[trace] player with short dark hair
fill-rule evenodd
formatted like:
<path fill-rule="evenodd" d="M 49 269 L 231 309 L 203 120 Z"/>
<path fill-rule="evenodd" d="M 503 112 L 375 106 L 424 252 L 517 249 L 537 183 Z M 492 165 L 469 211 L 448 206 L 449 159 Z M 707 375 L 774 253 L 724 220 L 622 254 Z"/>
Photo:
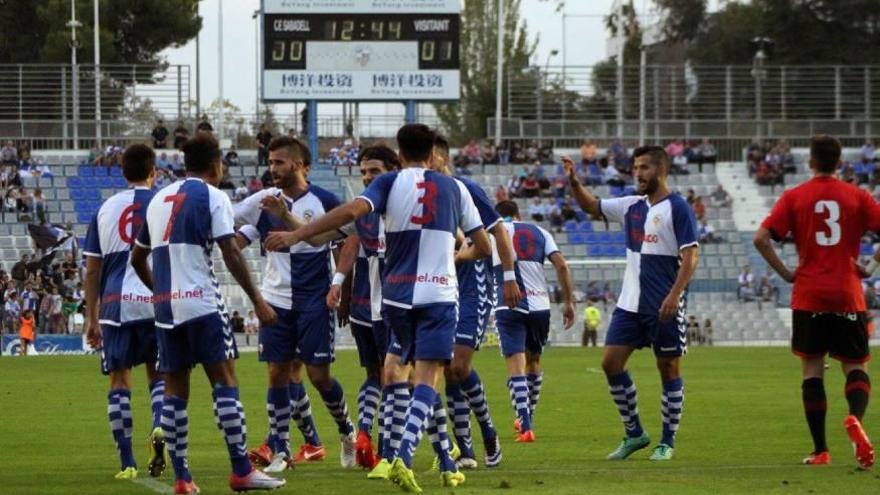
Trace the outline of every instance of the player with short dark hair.
<path fill-rule="evenodd" d="M 641 426 L 637 405 L 636 388 L 626 368 L 629 357 L 637 349 L 652 345 L 662 383 L 662 438 L 649 458 L 657 461 L 672 460 L 675 438 L 680 423 L 684 397 L 684 384 L 680 371 L 680 362 L 687 349 L 685 321 L 687 288 L 697 266 L 699 248 L 695 215 L 685 199 L 671 191 L 667 183 L 671 159 L 660 146 L 645 146 L 634 149 L 634 174 L 638 188 L 638 195 L 599 200 L 579 182 L 572 159 L 562 157 L 575 200 L 587 212 L 624 225 L 626 232 L 627 265 L 622 288 L 606 334 L 602 366 L 607 378 L 610 391 L 625 427 L 625 437 L 617 449 L 607 456 L 612 460 L 622 460 L 650 444 L 650 439 Z"/>
<path fill-rule="evenodd" d="M 433 132 L 424 124 L 407 124 L 398 131 L 398 143 L 403 170 L 387 173 L 372 182 L 363 195 L 293 232 L 273 232 L 266 243 L 268 249 L 281 249 L 321 233 L 340 228 L 373 211 L 383 214 L 386 234 L 386 263 L 383 282 L 383 316 L 393 333 L 391 348 L 401 356 L 402 362 L 415 362 L 414 385 L 411 401 L 395 401 L 394 416 L 407 418 L 399 445 L 392 440 L 390 444 L 394 459 L 388 477 L 406 491 L 420 492 L 411 468 L 413 455 L 418 444 L 421 431 L 437 400 L 436 385 L 444 365 L 452 359 L 456 321 L 457 286 L 454 252 L 457 228 L 461 228 L 474 242 L 473 259 L 479 259 L 491 253 L 491 245 L 472 200 L 464 187 L 453 179 L 426 168 L 434 142 Z M 464 482 L 464 476 L 450 459 L 441 457 L 441 478 L 444 485 L 454 487 Z M 400 431 L 400 424 L 393 427 Z"/>
<path fill-rule="evenodd" d="M 825 436 L 826 398 L 823 380 L 826 354 L 840 361 L 846 380 L 845 395 L 850 412 L 843 422 L 849 437 L 855 446 L 855 455 L 862 468 L 870 467 L 874 461 L 873 447 L 861 424 L 871 391 L 866 362 L 870 359 L 865 301 L 860 278 L 864 275 L 857 262 L 862 235 L 867 231 L 880 231 L 880 206 L 867 191 L 839 180 L 834 176 L 840 161 L 841 145 L 834 137 L 819 135 L 812 138 L 810 145 L 810 166 L 814 175 L 810 180 L 783 193 L 755 235 L 754 245 L 769 264 L 786 281 L 794 284 L 791 306 L 793 312 L 792 352 L 802 359 L 802 398 L 807 421 L 814 444 L 814 451 L 803 460 L 805 464 L 816 465 L 829 464 L 830 458 Z M 773 248 L 771 240 L 781 241 L 791 235 L 799 255 L 799 265 L 794 272 L 784 264 Z M 875 260 L 866 271 L 873 273 L 877 265 Z"/>
<path fill-rule="evenodd" d="M 313 245 L 305 242 L 292 246 L 284 252 L 266 252 L 266 266 L 261 291 L 280 318 L 275 324 L 261 327 L 259 360 L 267 362 L 269 370 L 269 388 L 267 392 L 267 410 L 270 428 L 267 446 L 275 456 L 269 458 L 261 453 L 263 446 L 251 452 L 251 457 L 269 463 L 266 472 L 279 472 L 290 467 L 292 462 L 318 461 L 327 454 L 315 428 L 304 386 L 298 378 L 297 365 L 304 363 L 309 377 L 337 424 L 341 440 L 341 465 L 349 468 L 355 466 L 355 437 L 342 387 L 330 372 L 330 365 L 335 359 L 335 321 L 325 302 L 331 279 L 331 252 L 327 239 Z M 288 229 L 320 217 L 340 204 L 333 193 L 308 182 L 306 166 L 309 160 L 309 149 L 297 139 L 284 136 L 272 140 L 269 145 L 269 161 L 275 187 L 263 189 L 234 206 L 236 223 L 254 227 L 239 229 L 238 236 L 248 242 L 259 239 L 263 243 L 271 231 Z M 306 440 L 294 457 L 290 457 L 288 425 L 292 416 L 296 420 Z"/>
<path fill-rule="evenodd" d="M 497 256 L 494 260 L 494 270 L 497 286 L 501 287 L 503 281 L 511 280 L 515 281 L 524 297 L 515 305 L 506 304 L 500 290 L 498 295 L 499 303 L 495 313 L 502 354 L 505 358 L 508 374 L 508 386 L 512 404 L 517 418 L 515 426 L 519 434 L 516 441 L 520 443 L 534 443 L 533 417 L 538 402 L 543 381 L 543 372 L 540 361 L 541 355 L 549 337 L 550 321 L 550 302 L 544 270 L 544 260 L 549 260 L 556 271 L 564 299 L 563 326 L 566 331 L 574 324 L 574 302 L 571 275 L 564 257 L 558 248 L 551 234 L 539 226 L 521 221 L 519 209 L 515 202 L 507 200 L 496 205 L 496 211 L 504 218 L 503 228 L 513 247 L 515 258 L 514 269 L 509 271 L 504 269 Z"/>
<path fill-rule="evenodd" d="M 212 251 L 215 244 L 219 246 L 227 267 L 254 305 L 255 311 L 263 326 L 275 322 L 276 314 L 253 284 L 246 262 L 234 240 L 232 205 L 228 196 L 216 188 L 223 175 L 219 148 L 215 139 L 208 133 L 200 133 L 184 144 L 187 177 L 166 187 L 157 193 L 146 210 L 146 217 L 131 254 L 131 264 L 145 287 L 151 290 L 159 352 L 159 371 L 165 374 L 166 385 L 161 424 L 176 478 L 174 494 L 199 493 L 189 470 L 187 457 L 188 425 L 187 405 L 189 397 L 191 369 L 197 364 L 202 364 L 211 386 L 216 423 L 223 433 L 232 466 L 229 484 L 233 491 L 274 489 L 284 485 L 286 480 L 272 478 L 253 468 L 247 456 L 245 418 L 234 367 L 238 354 L 225 303 L 213 270 Z M 152 268 L 147 261 L 152 255 Z"/>
<path fill-rule="evenodd" d="M 134 144 L 123 153 L 122 170 L 129 187 L 105 200 L 89 225 L 84 250 L 85 262 L 86 338 L 93 349 L 101 349 L 101 372 L 110 377 L 110 390 L 108 394 L 108 411 L 112 434 L 121 459 L 121 469 L 116 479 L 134 479 L 137 475 L 137 466 L 132 451 L 131 368 L 144 363 L 151 397 L 152 425 L 149 441 L 151 452 L 149 471 L 151 476 L 160 476 L 165 470 L 164 436 L 160 424 L 165 383 L 155 366 L 158 353 L 153 309 L 150 299 L 153 293 L 138 279 L 129 263 L 130 253 L 149 204 L 154 194 L 151 190 L 155 176 L 155 153 L 146 145 Z"/>

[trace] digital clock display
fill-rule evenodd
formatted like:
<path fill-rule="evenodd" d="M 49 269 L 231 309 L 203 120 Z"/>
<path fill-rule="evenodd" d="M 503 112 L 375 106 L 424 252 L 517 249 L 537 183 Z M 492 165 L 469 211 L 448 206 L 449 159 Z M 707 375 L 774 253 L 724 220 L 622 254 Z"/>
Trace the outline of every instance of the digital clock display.
<path fill-rule="evenodd" d="M 264 68 L 269 69 L 307 69 L 308 42 L 414 42 L 419 69 L 459 69 L 459 37 L 460 19 L 458 14 L 347 14 L 266 14 L 264 18 Z"/>

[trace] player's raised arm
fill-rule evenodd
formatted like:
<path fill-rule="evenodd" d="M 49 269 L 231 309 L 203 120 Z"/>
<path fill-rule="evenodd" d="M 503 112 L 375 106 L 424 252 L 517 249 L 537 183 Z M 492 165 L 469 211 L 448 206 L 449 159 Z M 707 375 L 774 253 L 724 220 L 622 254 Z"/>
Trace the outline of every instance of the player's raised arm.
<path fill-rule="evenodd" d="M 254 305 L 255 312 L 262 325 L 268 325 L 272 323 L 276 320 L 276 315 L 274 311 L 265 301 L 262 295 L 257 289 L 248 270 L 246 261 L 243 256 L 234 237 L 227 237 L 217 242 L 217 244 L 222 253 L 227 268 L 242 288 L 248 297 Z"/>
<path fill-rule="evenodd" d="M 564 328 L 567 330 L 572 327 L 575 319 L 575 305 L 573 293 L 573 285 L 570 271 L 566 261 L 561 252 L 558 251 L 550 254 L 549 259 L 555 270 L 557 275 L 564 300 L 563 317 Z"/>
<path fill-rule="evenodd" d="M 586 187 L 581 184 L 576 174 L 576 168 L 574 163 L 570 157 L 563 155 L 561 157 L 572 192 L 572 194 L 578 204 L 583 210 L 592 215 L 598 215 L 600 212 L 599 203 L 599 199 L 594 196 Z"/>
<path fill-rule="evenodd" d="M 320 234 L 329 233 L 334 235 L 338 234 L 337 230 L 352 222 L 358 218 L 369 213 L 372 209 L 368 200 L 359 197 L 339 207 L 335 208 L 319 218 L 294 231 L 288 232 L 271 232 L 264 243 L 267 250 L 274 251 L 279 251 L 307 239 L 311 239 Z"/>
<path fill-rule="evenodd" d="M 259 208 L 281 219 L 284 224 L 289 230 L 294 231 L 308 224 L 292 213 L 288 208 L 284 200 L 278 195 L 273 195 L 269 194 L 261 198 Z M 305 242 L 316 247 L 345 237 L 337 231 L 330 231 L 305 239 Z"/>

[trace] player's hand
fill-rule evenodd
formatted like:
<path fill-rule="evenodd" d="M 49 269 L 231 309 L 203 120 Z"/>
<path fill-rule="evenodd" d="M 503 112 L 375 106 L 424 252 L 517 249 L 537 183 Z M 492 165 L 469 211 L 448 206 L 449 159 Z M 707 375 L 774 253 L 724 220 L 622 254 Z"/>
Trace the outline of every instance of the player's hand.
<path fill-rule="evenodd" d="M 508 308 L 514 308 L 518 306 L 522 298 L 522 296 L 518 285 L 514 279 L 503 283 L 503 293 L 504 301 Z"/>
<path fill-rule="evenodd" d="M 870 278 L 874 275 L 866 269 L 868 268 L 864 265 L 863 265 L 856 260 L 854 260 L 854 264 L 858 274 L 861 279 Z"/>
<path fill-rule="evenodd" d="M 563 319 L 564 329 L 566 330 L 570 329 L 573 325 L 575 321 L 575 307 L 573 301 L 564 305 L 563 312 Z"/>
<path fill-rule="evenodd" d="M 285 202 L 280 197 L 273 195 L 267 195 L 261 199 L 261 203 L 260 208 L 265 211 L 280 218 L 288 211 Z"/>
<path fill-rule="evenodd" d="M 89 346 L 93 349 L 97 350 L 102 348 L 102 336 L 100 328 L 99 322 L 90 318 L 87 324 L 86 331 L 86 339 Z"/>
<path fill-rule="evenodd" d="M 341 299 L 341 285 L 335 284 L 330 286 L 329 290 L 326 297 L 326 304 L 329 309 L 333 310 L 337 310 L 339 307 Z"/>
<path fill-rule="evenodd" d="M 281 251 L 299 242 L 295 232 L 271 232 L 268 236 L 264 243 L 265 248 L 270 251 Z"/>
<path fill-rule="evenodd" d="M 676 317 L 677 313 L 678 313 L 680 296 L 679 294 L 669 293 L 661 304 L 659 315 L 661 321 L 669 321 Z"/>
<path fill-rule="evenodd" d="M 261 326 L 269 326 L 275 323 L 277 319 L 277 316 L 273 308 L 267 304 L 263 299 L 255 303 L 254 310 L 255 314 L 260 322 Z"/>
<path fill-rule="evenodd" d="M 562 155 L 560 158 L 564 167 L 565 172 L 570 181 L 577 180 L 576 173 L 576 169 L 575 165 L 573 161 L 570 157 L 566 155 Z"/>
<path fill-rule="evenodd" d="M 350 321 L 350 298 L 346 297 L 343 297 L 340 302 L 337 311 L 337 316 L 338 326 L 343 327 L 349 325 Z"/>
<path fill-rule="evenodd" d="M 796 270 L 792 272 L 793 271 L 786 270 L 786 273 L 782 274 L 781 273 L 781 278 L 788 283 L 794 283 L 796 276 Z"/>

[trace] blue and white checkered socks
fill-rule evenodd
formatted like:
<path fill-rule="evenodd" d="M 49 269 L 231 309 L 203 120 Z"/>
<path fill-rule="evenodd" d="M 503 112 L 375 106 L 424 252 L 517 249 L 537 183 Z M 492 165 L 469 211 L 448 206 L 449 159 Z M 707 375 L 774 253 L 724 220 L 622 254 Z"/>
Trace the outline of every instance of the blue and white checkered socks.
<path fill-rule="evenodd" d="M 354 428 L 348 416 L 348 410 L 342 387 L 336 379 L 333 379 L 330 388 L 326 391 L 321 391 L 321 396 L 329 412 L 330 412 L 338 426 L 338 432 L 342 435 L 347 435 L 353 432 Z"/>
<path fill-rule="evenodd" d="M 447 384 L 445 391 L 446 395 L 448 411 L 452 418 L 453 424 L 453 432 L 457 443 L 461 452 L 462 457 L 473 459 L 474 457 L 472 435 L 470 421 L 470 407 L 467 399 L 462 391 L 461 385 L 457 384 Z"/>
<path fill-rule="evenodd" d="M 129 390 L 123 389 L 113 389 L 108 394 L 108 417 L 112 435 L 119 453 L 120 459 L 121 470 L 131 467 L 136 467 L 136 463 L 132 451 L 131 439 L 132 437 L 132 417 L 130 400 L 131 394 Z"/>
<path fill-rule="evenodd" d="M 543 372 L 539 372 L 537 373 L 528 373 L 527 375 L 529 394 L 530 413 L 533 421 L 534 420 L 535 410 L 539 400 L 543 381 Z"/>
<path fill-rule="evenodd" d="M 620 416 L 625 428 L 627 436 L 632 438 L 642 436 L 643 430 L 640 421 L 637 403 L 637 394 L 636 387 L 631 378 L 627 370 L 622 373 L 614 376 L 607 376 L 609 388 L 612 398 L 618 409 Z"/>
<path fill-rule="evenodd" d="M 154 429 L 160 426 L 161 422 L 163 398 L 164 398 L 165 384 L 164 380 L 159 378 L 150 382 L 149 387 L 151 396 L 152 426 Z"/>
<path fill-rule="evenodd" d="M 163 406 L 161 424 L 167 449 L 177 480 L 191 481 L 192 477 L 188 467 L 187 455 L 188 441 L 188 425 L 187 402 L 175 396 L 165 396 Z"/>
<path fill-rule="evenodd" d="M 382 396 L 379 411 L 379 438 L 377 444 L 377 457 L 384 458 L 387 450 L 390 437 L 391 421 L 393 410 L 393 401 L 391 391 L 389 387 L 382 387 Z"/>
<path fill-rule="evenodd" d="M 508 384 L 512 405 L 520 421 L 520 432 L 525 433 L 531 430 L 531 421 L 529 401 L 529 391 L 527 377 L 522 374 L 517 376 L 513 376 L 508 379 Z"/>
<path fill-rule="evenodd" d="M 372 428 L 379 406 L 380 397 L 381 395 L 379 382 L 374 378 L 367 378 L 360 389 L 358 396 L 358 429 L 363 432 L 372 437 Z"/>
<path fill-rule="evenodd" d="M 435 394 L 435 399 L 433 407 L 426 420 L 426 432 L 434 450 L 440 461 L 440 470 L 443 472 L 452 472 L 456 471 L 456 466 L 450 455 L 450 451 L 452 446 L 447 430 L 447 413 L 444 408 L 442 398 L 439 394 Z"/>
<path fill-rule="evenodd" d="M 305 386 L 301 383 L 291 382 L 288 387 L 290 392 L 291 402 L 291 419 L 295 422 L 303 437 L 305 443 L 314 446 L 320 446 L 321 442 L 316 429 L 312 415 L 309 397 L 306 391 Z"/>
<path fill-rule="evenodd" d="M 392 404 L 390 413 L 386 420 L 389 433 L 388 445 L 384 453 L 385 457 L 390 463 L 399 450 L 406 426 L 407 420 L 407 411 L 411 400 L 411 396 L 408 382 L 395 383 L 388 386 L 389 392 L 389 399 Z"/>
<path fill-rule="evenodd" d="M 436 399 L 436 393 L 434 389 L 427 385 L 419 384 L 414 388 L 411 401 L 404 415 L 406 423 L 402 439 L 396 455 L 403 461 L 406 466 L 411 468 L 413 456 L 419 441 L 419 436 L 429 414 Z"/>
<path fill-rule="evenodd" d="M 663 383 L 663 390 L 661 400 L 662 422 L 663 426 L 662 431 L 662 443 L 674 448 L 675 437 L 678 430 L 683 409 L 684 391 L 683 380 L 680 376 L 678 379 Z"/>
<path fill-rule="evenodd" d="M 238 476 L 247 476 L 253 469 L 247 456 L 246 439 L 246 424 L 244 411 L 239 396 L 238 387 L 229 387 L 216 384 L 213 391 L 213 406 L 215 419 L 218 427 L 223 434 L 228 450 L 233 472 Z"/>
<path fill-rule="evenodd" d="M 291 416 L 291 404 L 289 388 L 286 386 L 277 388 L 268 388 L 267 401 L 266 405 L 269 422 L 269 437 L 267 442 L 273 453 L 282 453 L 290 457 L 290 432 L 289 427 Z"/>
<path fill-rule="evenodd" d="M 488 404 L 482 383 L 480 378 L 476 371 L 472 370 L 470 374 L 460 386 L 463 393 L 467 399 L 470 406 L 479 424 L 483 438 L 488 439 L 495 438 L 497 434 L 493 423 L 490 416 Z"/>

